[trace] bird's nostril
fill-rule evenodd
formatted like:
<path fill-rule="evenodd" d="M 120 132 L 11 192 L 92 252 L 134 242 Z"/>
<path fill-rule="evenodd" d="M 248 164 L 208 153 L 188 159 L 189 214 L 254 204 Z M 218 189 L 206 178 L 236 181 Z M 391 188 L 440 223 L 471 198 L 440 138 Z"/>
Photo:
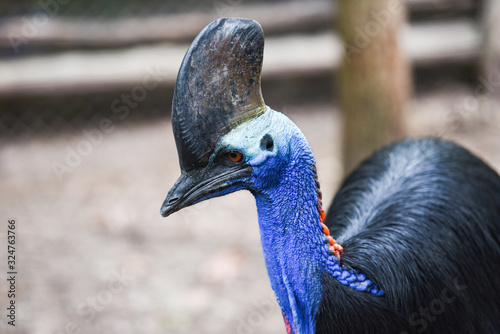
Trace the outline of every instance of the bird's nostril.
<path fill-rule="evenodd" d="M 171 205 L 177 202 L 178 200 L 179 202 L 179 198 L 178 197 L 174 197 L 170 199 L 167 203 L 169 205 Z"/>

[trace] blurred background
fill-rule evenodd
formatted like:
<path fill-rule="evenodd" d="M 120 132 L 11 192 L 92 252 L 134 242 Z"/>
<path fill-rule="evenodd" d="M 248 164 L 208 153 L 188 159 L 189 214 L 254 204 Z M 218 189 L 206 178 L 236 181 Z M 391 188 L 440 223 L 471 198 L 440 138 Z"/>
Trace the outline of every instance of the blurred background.
<path fill-rule="evenodd" d="M 403 137 L 437 136 L 460 143 L 500 171 L 500 1 L 496 0 L 310 0 L 306 1 L 188 0 L 111 0 L 93 1 L 71 0 L 0 1 L 0 222 L 0 268 L 2 277 L 7 271 L 7 220 L 16 219 L 17 313 L 16 327 L 8 326 L 2 310 L 0 333 L 58 333 L 286 333 L 267 276 L 261 249 L 254 199 L 246 191 L 201 203 L 162 220 L 159 213 L 161 203 L 180 172 L 170 122 L 171 102 L 177 71 L 190 42 L 203 27 L 218 17 L 237 16 L 259 20 L 266 34 L 262 88 L 266 104 L 294 119 L 310 141 L 317 160 L 325 203 L 332 199 L 344 175 L 367 154 L 387 142 Z M 0 280 L 0 309 L 9 303 L 7 280 Z"/>

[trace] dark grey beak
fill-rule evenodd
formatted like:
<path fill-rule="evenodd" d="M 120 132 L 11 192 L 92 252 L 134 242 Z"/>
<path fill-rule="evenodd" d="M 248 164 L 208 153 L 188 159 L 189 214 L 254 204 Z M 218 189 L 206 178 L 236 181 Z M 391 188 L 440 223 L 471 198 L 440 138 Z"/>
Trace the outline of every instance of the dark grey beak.
<path fill-rule="evenodd" d="M 225 189 L 229 192 L 238 190 L 238 186 L 243 186 L 244 179 L 251 176 L 252 170 L 251 166 L 244 164 L 230 167 L 218 166 L 208 171 L 196 172 L 188 174 L 182 174 L 171 189 L 162 205 L 160 212 L 164 218 L 175 212 L 206 199 L 218 196 L 224 194 Z"/>

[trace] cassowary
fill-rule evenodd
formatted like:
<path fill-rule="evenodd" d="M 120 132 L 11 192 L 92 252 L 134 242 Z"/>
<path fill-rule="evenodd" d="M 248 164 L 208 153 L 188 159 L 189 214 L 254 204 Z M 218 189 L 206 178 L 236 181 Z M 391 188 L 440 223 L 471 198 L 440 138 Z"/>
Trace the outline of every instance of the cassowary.
<path fill-rule="evenodd" d="M 247 188 L 255 197 L 264 256 L 271 284 L 282 312 L 287 332 L 297 334 L 326 333 L 500 333 L 500 177 L 491 168 L 466 150 L 452 143 L 437 139 L 409 139 L 385 147 L 364 161 L 344 182 L 325 216 L 313 153 L 305 137 L 296 125 L 284 115 L 266 106 L 261 95 L 260 83 L 264 38 L 260 25 L 254 21 L 242 19 L 219 19 L 208 25 L 195 39 L 186 54 L 178 74 L 172 108 L 172 123 L 182 173 L 162 204 L 161 215 L 167 216 L 181 209 L 207 199 Z"/>

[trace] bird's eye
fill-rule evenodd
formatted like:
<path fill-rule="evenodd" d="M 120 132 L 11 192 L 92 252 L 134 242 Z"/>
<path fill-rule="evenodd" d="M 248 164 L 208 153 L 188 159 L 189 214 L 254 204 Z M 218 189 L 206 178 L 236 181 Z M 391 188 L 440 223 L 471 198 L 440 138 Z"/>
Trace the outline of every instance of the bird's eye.
<path fill-rule="evenodd" d="M 241 162 L 243 159 L 243 154 L 237 151 L 230 151 L 227 153 L 227 157 L 230 161 L 235 162 Z"/>

